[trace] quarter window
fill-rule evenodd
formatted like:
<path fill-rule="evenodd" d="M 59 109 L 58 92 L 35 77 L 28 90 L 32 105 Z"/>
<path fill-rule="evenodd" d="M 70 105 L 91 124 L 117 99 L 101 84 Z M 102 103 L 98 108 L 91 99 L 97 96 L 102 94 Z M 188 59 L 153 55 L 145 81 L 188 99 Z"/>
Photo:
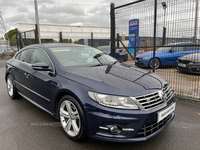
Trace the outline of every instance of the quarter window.
<path fill-rule="evenodd" d="M 21 53 L 17 54 L 18 55 L 14 58 L 18 60 L 19 60 L 20 56 Z"/>
<path fill-rule="evenodd" d="M 32 49 L 28 49 L 23 51 L 22 50 L 21 55 L 19 54 L 17 55 L 20 55 L 19 57 L 19 61 L 20 60 L 24 62 L 29 63 L 29 59 L 32 52 Z"/>
<path fill-rule="evenodd" d="M 183 51 L 183 47 L 174 47 L 173 50 L 174 48 L 174 52 L 178 52 Z"/>

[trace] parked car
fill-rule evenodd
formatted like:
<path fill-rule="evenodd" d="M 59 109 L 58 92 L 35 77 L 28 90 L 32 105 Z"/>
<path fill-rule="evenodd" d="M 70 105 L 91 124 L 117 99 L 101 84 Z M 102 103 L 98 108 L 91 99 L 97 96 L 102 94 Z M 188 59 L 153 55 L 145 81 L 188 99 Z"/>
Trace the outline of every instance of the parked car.
<path fill-rule="evenodd" d="M 120 49 L 117 48 L 116 51 L 116 59 L 122 62 L 123 61 L 127 61 L 128 59 L 128 54 L 124 51 Z M 110 46 L 100 46 L 96 48 L 99 50 L 100 50 L 109 55 L 111 55 Z"/>
<path fill-rule="evenodd" d="M 72 44 L 57 43 L 55 44 L 38 44 L 27 46 L 21 50 L 11 59 L 7 62 L 6 67 L 5 78 L 7 85 L 8 96 L 12 99 L 18 98 L 20 95 L 32 103 L 60 120 L 63 130 L 69 138 L 75 141 L 81 141 L 87 136 L 94 139 L 107 141 L 120 142 L 142 141 L 150 138 L 154 136 L 164 129 L 174 118 L 175 103 L 173 96 L 173 91 L 167 81 L 163 78 L 153 73 L 136 67 L 132 67 L 121 63 L 112 57 L 94 48 L 82 45 Z"/>
<path fill-rule="evenodd" d="M 166 47 L 160 47 L 160 48 L 156 50 L 155 57 L 155 69 L 159 68 L 161 66 L 175 66 L 179 57 L 187 54 L 196 52 L 200 52 L 200 49 L 195 46 L 196 44 L 189 42 L 182 42 L 180 43 L 171 43 L 164 46 L 168 46 Z M 136 65 L 140 67 L 148 67 L 153 68 L 153 51 L 149 52 L 142 53 L 136 56 L 135 62 L 135 66 Z M 174 46 L 181 46 L 179 47 L 172 47 Z M 191 44 L 191 47 L 187 47 L 190 46 Z"/>
<path fill-rule="evenodd" d="M 0 56 L 3 57 L 8 56 L 12 56 L 10 57 L 14 56 L 15 52 L 13 50 L 9 49 L 5 49 L 0 51 Z"/>
<path fill-rule="evenodd" d="M 176 63 L 178 63 L 177 68 L 180 72 L 181 71 L 189 73 L 193 73 L 198 74 L 200 73 L 200 53 L 195 53 L 191 54 L 188 54 L 178 58 L 178 62 Z"/>

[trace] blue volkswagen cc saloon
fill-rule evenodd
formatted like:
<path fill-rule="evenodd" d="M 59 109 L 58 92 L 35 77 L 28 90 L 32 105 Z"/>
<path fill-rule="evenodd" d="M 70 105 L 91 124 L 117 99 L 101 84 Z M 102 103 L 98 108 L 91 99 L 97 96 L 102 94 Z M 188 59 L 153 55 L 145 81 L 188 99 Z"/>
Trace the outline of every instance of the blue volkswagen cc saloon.
<path fill-rule="evenodd" d="M 5 78 L 7 85 L 8 94 L 12 100 L 21 96 L 53 116 L 59 120 L 66 136 L 75 141 L 80 141 L 87 137 L 99 140 L 117 142 L 125 142 L 144 141 L 154 136 L 164 129 L 174 119 L 175 102 L 173 96 L 173 91 L 167 81 L 163 78 L 151 72 L 127 65 L 119 62 L 112 57 L 94 48 L 86 46 L 73 44 L 65 44 L 58 43 L 54 44 L 37 44 L 28 46 L 17 52 L 13 58 L 6 62 L 6 67 Z"/>
<path fill-rule="evenodd" d="M 200 52 L 200 49 L 195 46 L 196 45 L 195 43 L 187 42 L 182 42 L 178 43 L 172 43 L 165 45 L 167 47 L 160 47 L 160 48 L 156 50 L 155 57 L 155 69 L 159 68 L 161 66 L 175 66 L 177 65 L 177 61 L 179 57 L 190 53 Z M 153 68 L 153 51 L 149 51 L 151 52 L 145 52 L 137 55 L 135 61 L 135 65 L 136 65 L 140 67 L 146 67 Z"/>

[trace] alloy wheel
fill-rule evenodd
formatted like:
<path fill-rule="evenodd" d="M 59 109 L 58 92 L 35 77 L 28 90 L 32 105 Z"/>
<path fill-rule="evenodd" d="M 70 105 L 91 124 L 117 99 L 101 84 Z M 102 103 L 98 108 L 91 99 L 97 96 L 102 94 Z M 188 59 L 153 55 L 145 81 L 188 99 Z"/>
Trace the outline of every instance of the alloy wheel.
<path fill-rule="evenodd" d="M 156 57 L 155 59 L 155 69 L 159 68 L 160 66 L 160 62 Z M 153 59 L 151 59 L 150 64 L 150 68 L 153 68 Z"/>
<path fill-rule="evenodd" d="M 77 108 L 76 107 L 71 101 L 66 100 L 62 102 L 60 108 L 60 117 L 62 126 L 64 130 L 69 136 L 74 137 L 78 135 L 80 131 L 81 126 L 81 122 L 79 113 Z"/>
<path fill-rule="evenodd" d="M 12 81 L 10 77 L 8 77 L 7 82 L 7 86 L 8 92 L 11 97 L 13 96 L 13 85 Z"/>

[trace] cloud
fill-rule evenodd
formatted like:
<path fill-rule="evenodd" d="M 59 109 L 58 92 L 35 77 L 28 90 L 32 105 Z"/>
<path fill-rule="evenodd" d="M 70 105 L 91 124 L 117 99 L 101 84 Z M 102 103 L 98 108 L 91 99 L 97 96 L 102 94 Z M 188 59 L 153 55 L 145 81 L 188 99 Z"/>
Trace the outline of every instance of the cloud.
<path fill-rule="evenodd" d="M 83 2 L 82 0 L 65 1 L 61 0 L 38 0 L 39 15 L 40 23 L 41 24 L 73 25 L 92 26 L 105 27 L 109 27 L 110 13 L 110 2 L 98 0 L 94 1 L 95 0 L 88 0 Z M 17 23 L 35 23 L 35 12 L 34 1 L 32 0 L 22 0 L 18 1 L 14 0 L 0 0 L 0 6 L 1 14 L 2 14 L 7 31 L 17 27 Z M 0 32 L 4 32 L 0 28 Z"/>
<path fill-rule="evenodd" d="M 43 4 L 39 7 L 40 9 L 39 8 L 39 13 L 41 13 L 55 15 L 64 14 L 77 16 L 78 15 L 85 15 L 85 13 L 83 9 L 84 8 L 79 7 L 79 6 L 63 4 L 62 5 L 58 4 Z"/>

